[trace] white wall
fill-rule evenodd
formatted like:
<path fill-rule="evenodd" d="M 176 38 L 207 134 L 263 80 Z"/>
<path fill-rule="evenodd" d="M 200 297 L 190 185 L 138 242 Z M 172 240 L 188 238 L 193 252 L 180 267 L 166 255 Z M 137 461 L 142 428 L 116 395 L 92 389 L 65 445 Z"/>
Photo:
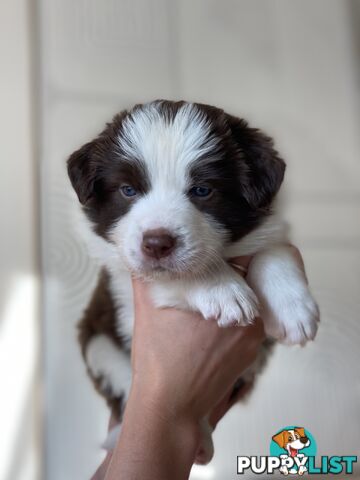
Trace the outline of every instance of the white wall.
<path fill-rule="evenodd" d="M 94 285 L 96 269 L 88 260 L 71 227 L 71 214 L 75 200 L 67 180 L 64 166 L 67 155 L 97 132 L 115 112 L 136 102 L 158 98 L 182 98 L 216 104 L 247 118 L 273 135 L 288 163 L 287 184 L 284 200 L 287 215 L 293 225 L 294 237 L 304 253 L 311 283 L 322 309 L 322 325 L 316 342 L 305 349 L 279 347 L 249 404 L 234 409 L 215 433 L 216 454 L 212 464 L 204 470 L 194 471 L 193 479 L 210 478 L 233 479 L 237 454 L 267 454 L 271 435 L 284 425 L 299 424 L 309 429 L 317 440 L 320 454 L 357 454 L 360 446 L 360 421 L 359 339 L 360 236 L 359 87 L 357 81 L 358 57 L 353 36 L 350 2 L 333 0 L 225 0 L 169 1 L 163 0 L 40 0 L 42 60 L 42 190 L 43 200 L 42 231 L 45 284 L 46 446 L 46 478 L 53 480 L 87 479 L 101 457 L 98 447 L 105 434 L 107 413 L 102 401 L 95 393 L 86 377 L 75 337 L 75 325 Z"/>
<path fill-rule="evenodd" d="M 0 373 L 1 385 L 0 408 L 0 480 L 30 480 L 39 478 L 40 431 L 39 396 L 38 339 L 40 327 L 37 248 L 38 222 L 36 204 L 36 178 L 37 174 L 34 157 L 33 105 L 35 100 L 32 87 L 30 18 L 29 3 L 25 0 L 1 0 L 0 5 L 0 139 L 0 160 L 1 164 L 0 187 Z"/>

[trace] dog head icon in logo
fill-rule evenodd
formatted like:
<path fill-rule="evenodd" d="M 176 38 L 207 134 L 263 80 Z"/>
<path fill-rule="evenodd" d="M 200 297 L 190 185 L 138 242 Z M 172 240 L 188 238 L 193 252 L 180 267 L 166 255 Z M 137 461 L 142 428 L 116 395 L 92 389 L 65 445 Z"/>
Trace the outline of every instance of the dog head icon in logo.
<path fill-rule="evenodd" d="M 307 471 L 306 460 L 309 455 L 309 451 L 315 448 L 315 443 L 308 432 L 307 433 L 303 427 L 291 426 L 293 427 L 287 427 L 275 434 L 272 438 L 272 444 L 276 449 L 276 454 L 282 459 L 282 465 L 280 469 L 281 473 L 286 474 L 295 474 L 302 475 Z"/>
<path fill-rule="evenodd" d="M 293 457 L 297 456 L 299 451 L 306 447 L 310 446 L 310 439 L 306 436 L 305 429 L 301 427 L 295 427 L 294 429 L 288 430 L 283 430 L 272 437 L 272 438 L 279 446 L 287 451 L 289 456 Z"/>

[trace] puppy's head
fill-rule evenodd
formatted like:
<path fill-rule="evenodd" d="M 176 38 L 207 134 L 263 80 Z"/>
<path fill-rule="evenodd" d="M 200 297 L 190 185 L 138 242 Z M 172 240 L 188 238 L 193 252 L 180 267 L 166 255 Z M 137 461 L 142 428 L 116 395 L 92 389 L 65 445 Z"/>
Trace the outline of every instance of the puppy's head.
<path fill-rule="evenodd" d="M 272 140 L 256 129 L 249 127 L 245 121 L 229 115 L 217 108 L 204 105 L 182 102 L 157 101 L 147 104 L 135 106 L 131 111 L 118 114 L 99 136 L 72 154 L 68 161 L 68 172 L 73 186 L 96 233 L 112 244 L 131 271 L 146 276 L 166 273 L 175 276 L 203 274 L 216 267 L 227 244 L 235 242 L 255 228 L 269 214 L 272 201 L 282 182 L 285 165 L 273 148 Z"/>
<path fill-rule="evenodd" d="M 304 428 L 300 427 L 295 427 L 294 429 L 288 430 L 284 430 L 273 436 L 272 439 L 282 448 L 288 451 L 291 456 L 296 456 L 298 451 L 309 446 L 310 445 L 310 441 L 305 432 Z"/>

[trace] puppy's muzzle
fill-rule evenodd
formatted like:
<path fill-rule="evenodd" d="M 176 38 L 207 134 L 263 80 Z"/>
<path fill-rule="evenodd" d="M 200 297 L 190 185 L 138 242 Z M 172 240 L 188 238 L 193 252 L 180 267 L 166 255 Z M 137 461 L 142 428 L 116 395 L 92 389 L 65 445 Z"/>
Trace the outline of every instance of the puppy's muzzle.
<path fill-rule="evenodd" d="M 142 252 L 148 257 L 156 259 L 160 259 L 169 256 L 173 251 L 176 245 L 176 239 L 168 230 L 162 229 L 155 229 L 153 230 L 149 230 L 144 233 L 143 236 L 141 248 Z"/>

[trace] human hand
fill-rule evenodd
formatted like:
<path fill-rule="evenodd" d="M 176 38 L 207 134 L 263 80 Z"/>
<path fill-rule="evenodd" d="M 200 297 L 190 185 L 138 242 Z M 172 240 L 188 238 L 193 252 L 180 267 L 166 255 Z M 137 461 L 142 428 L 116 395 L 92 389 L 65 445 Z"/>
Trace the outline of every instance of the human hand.
<path fill-rule="evenodd" d="M 239 375 L 256 357 L 257 349 L 263 338 L 262 324 L 258 322 L 254 327 L 240 328 L 220 329 L 215 322 L 207 322 L 197 314 L 170 309 L 156 309 L 149 298 L 147 285 L 134 280 L 136 318 L 132 352 L 133 372 L 133 390 L 137 391 L 130 399 L 146 398 L 147 408 L 152 407 L 155 415 L 170 416 L 177 421 L 184 414 L 191 413 L 191 423 L 197 427 L 200 411 L 209 411 L 209 422 L 213 428 L 229 409 L 252 385 L 246 385 L 234 396 L 233 386 Z M 191 384 L 194 380 L 199 382 L 196 387 L 196 392 L 200 391 L 206 397 L 200 382 L 206 380 L 200 376 L 197 380 L 192 367 L 192 359 L 199 374 L 205 373 L 201 363 L 208 363 L 207 358 L 212 357 L 213 361 L 206 371 L 208 376 L 218 378 L 222 374 L 216 366 L 216 362 L 221 362 L 221 354 L 230 354 L 229 350 L 233 351 L 236 365 L 231 367 L 223 381 L 217 382 L 205 403 L 199 402 L 199 411 L 193 410 L 190 398 L 196 396 Z M 112 452 L 108 452 L 107 456 L 91 480 L 99 480 L 104 479 L 111 461 Z M 247 268 L 250 258 L 240 257 L 232 262 L 241 267 Z M 113 415 L 109 425 L 110 430 L 115 424 Z M 168 404 L 165 409 L 161 408 L 159 402 Z M 182 391 L 182 398 L 178 397 L 176 390 Z M 184 376 L 186 380 L 186 391 L 183 382 Z M 219 346 L 216 340 L 219 334 Z M 139 405 L 140 413 L 143 406 Z M 176 359 L 173 354 L 175 348 Z M 221 365 L 227 370 L 225 364 Z M 233 339 L 234 333 L 237 340 Z M 188 404 L 189 409 L 184 404 Z"/>
<path fill-rule="evenodd" d="M 161 410 L 163 416 L 192 418 L 193 422 L 210 414 L 214 409 L 218 412 L 223 411 L 234 384 L 245 369 L 255 360 L 258 349 L 264 337 L 261 321 L 257 320 L 254 325 L 246 328 L 236 327 L 220 329 L 215 322 L 208 322 L 201 318 L 199 314 L 171 309 L 158 309 L 153 306 L 149 294 L 148 286 L 140 280 L 134 280 L 135 325 L 132 348 L 133 378 L 133 389 L 146 396 L 149 408 L 152 402 L 155 410 Z M 244 259 L 235 259 L 234 263 L 244 265 Z M 213 425 L 219 418 L 219 413 L 213 417 Z"/>

